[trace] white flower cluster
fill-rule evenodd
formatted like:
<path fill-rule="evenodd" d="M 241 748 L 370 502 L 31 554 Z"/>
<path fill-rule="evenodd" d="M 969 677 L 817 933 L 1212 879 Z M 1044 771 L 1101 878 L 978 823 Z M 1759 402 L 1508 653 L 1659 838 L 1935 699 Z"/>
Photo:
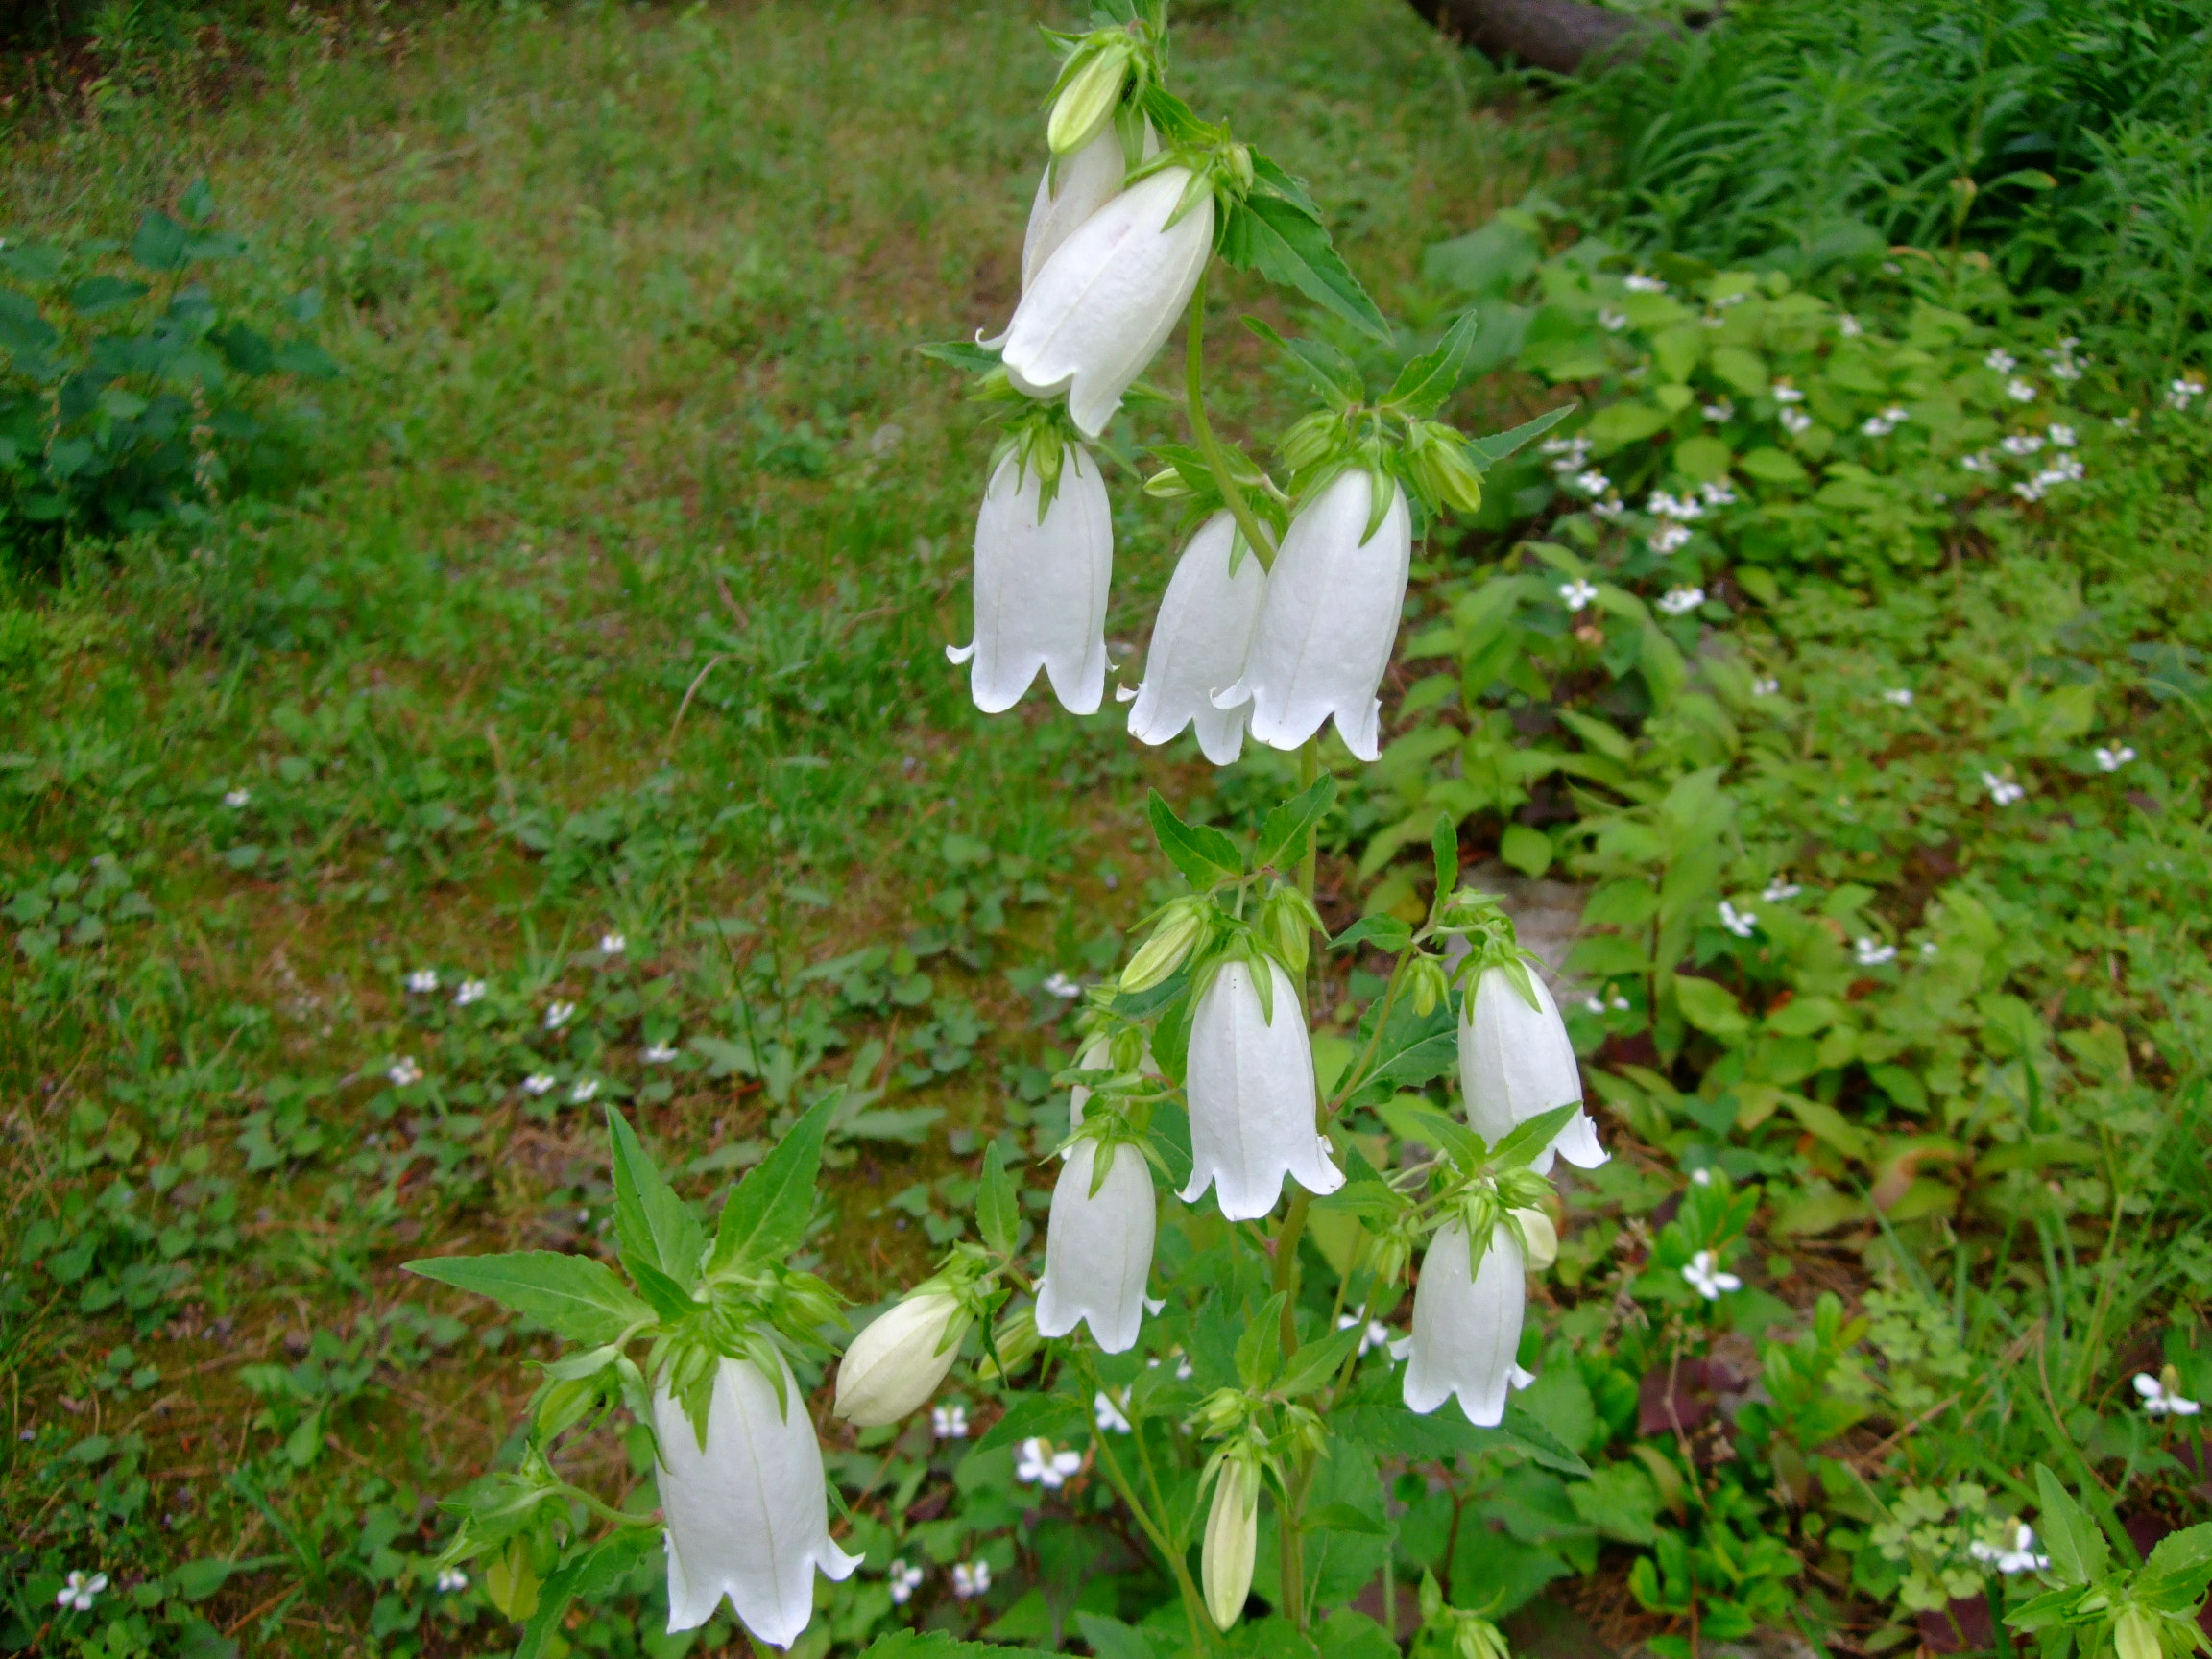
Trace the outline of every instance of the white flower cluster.
<path fill-rule="evenodd" d="M 1701 518 L 1704 514 L 1704 505 L 1696 496 L 1688 494 L 1678 497 L 1668 492 L 1654 490 L 1647 498 L 1645 511 L 1654 516 L 1687 522 Z"/>
<path fill-rule="evenodd" d="M 1668 291 L 1668 284 L 1662 279 L 1638 272 L 1630 275 L 1623 279 L 1623 286 L 1628 292 L 1639 293 L 1663 294 Z"/>
<path fill-rule="evenodd" d="M 2121 744 L 2114 746 L 2099 746 L 2093 750 L 2093 757 L 2100 770 L 2106 773 L 2115 773 L 2137 757 L 2131 746 Z"/>
<path fill-rule="evenodd" d="M 1866 419 L 1861 425 L 1862 434 L 1871 437 L 1885 437 L 1909 419 L 1909 412 L 1901 406 L 1892 405 Z"/>
<path fill-rule="evenodd" d="M 1595 601 L 1599 595 L 1599 589 L 1593 584 L 1583 579 L 1575 579 L 1559 586 L 1557 592 L 1570 613 L 1577 613 Z"/>
<path fill-rule="evenodd" d="M 1968 1554 L 2005 1575 L 2010 1576 L 2021 1573 L 2046 1571 L 2051 1565 L 2050 1557 L 2035 1551 L 2036 1538 L 2033 1530 L 2026 1523 L 2017 1523 L 2012 1545 L 2009 1549 L 1978 1538 L 1968 1545 Z"/>
<path fill-rule="evenodd" d="M 1801 436 L 1814 425 L 1813 416 L 1800 409 L 1786 404 L 1779 412 L 1778 419 L 1783 427 L 1792 436 Z"/>
<path fill-rule="evenodd" d="M 2046 349 L 2043 353 L 2053 378 L 2067 384 L 2080 380 L 2084 373 L 2083 360 L 2075 355 L 2080 341 L 2077 336 L 2066 336 L 2061 338 L 2055 349 Z"/>
<path fill-rule="evenodd" d="M 2207 383 L 2200 373 L 2192 373 L 2176 378 L 2170 382 L 2165 400 L 2168 406 L 2177 411 L 2186 411 L 2196 398 L 2204 395 Z"/>
<path fill-rule="evenodd" d="M 1757 929 L 1757 917 L 1755 913 L 1740 911 L 1727 900 L 1721 900 L 1718 907 L 1722 926 L 1728 932 L 1738 938 L 1751 938 Z"/>
<path fill-rule="evenodd" d="M 1657 601 L 1658 608 L 1667 614 L 1679 616 L 1693 611 L 1705 602 L 1706 594 L 1700 587 L 1683 586 L 1671 589 Z"/>

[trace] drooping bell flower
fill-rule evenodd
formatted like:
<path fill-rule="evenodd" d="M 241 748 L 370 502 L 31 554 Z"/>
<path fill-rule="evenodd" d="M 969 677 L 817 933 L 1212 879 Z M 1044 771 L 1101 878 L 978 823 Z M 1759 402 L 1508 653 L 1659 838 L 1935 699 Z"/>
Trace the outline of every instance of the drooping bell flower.
<path fill-rule="evenodd" d="M 1218 1471 L 1202 1545 L 1201 1581 L 1208 1611 L 1218 1628 L 1227 1631 L 1240 1618 L 1249 1595 L 1256 1562 L 1258 1500 L 1262 1481 L 1258 1469 L 1243 1457 L 1225 1456 Z"/>
<path fill-rule="evenodd" d="M 1455 1393 L 1469 1421 L 1479 1427 L 1496 1427 L 1502 1420 L 1508 1389 L 1526 1387 L 1535 1379 L 1515 1360 L 1526 1310 L 1524 1255 L 1511 1228 L 1498 1225 L 1478 1268 L 1471 1271 L 1468 1234 L 1455 1220 L 1437 1229 L 1425 1258 L 1416 1290 L 1402 1399 L 1410 1411 L 1427 1415 Z"/>
<path fill-rule="evenodd" d="M 1086 1319 L 1102 1352 L 1124 1353 L 1136 1343 L 1144 1310 L 1144 1293 L 1156 1237 L 1156 1201 L 1149 1165 L 1137 1146 L 1083 1140 L 1071 1149 L 1056 1182 L 1048 1216 L 1045 1273 L 1037 1290 L 1036 1328 L 1044 1337 L 1062 1337 Z M 1106 1161 L 1104 1177 L 1092 1191 L 1100 1159 Z"/>
<path fill-rule="evenodd" d="M 1144 676 L 1130 710 L 1128 728 L 1134 738 L 1152 746 L 1164 744 L 1193 723 L 1201 751 L 1214 765 L 1227 766 L 1238 757 L 1250 707 L 1248 700 L 1225 709 L 1215 706 L 1212 695 L 1240 679 L 1269 582 L 1256 555 L 1247 547 L 1232 573 L 1230 553 L 1237 535 L 1234 518 L 1226 512 L 1214 515 L 1197 531 L 1178 563 L 1160 607 L 1146 659 Z"/>
<path fill-rule="evenodd" d="M 901 1300 L 862 1330 L 847 1349 L 839 1366 L 834 1407 L 836 1414 L 863 1429 L 897 1422 L 919 1408 L 936 1391 L 955 1359 L 968 1320 L 957 1298 L 941 1290 L 925 1290 Z"/>
<path fill-rule="evenodd" d="M 797 1381 L 779 1355 L 786 1412 L 770 1379 L 751 1360 L 722 1358 L 712 1387 L 705 1445 L 675 1398 L 664 1388 L 656 1394 L 654 1416 L 660 1450 L 659 1495 L 665 1521 L 670 1634 L 704 1625 L 726 1594 L 744 1626 L 762 1642 L 788 1648 L 805 1629 L 813 1609 L 813 1574 L 842 1581 L 861 1563 L 830 1539 L 823 1459 Z"/>
<path fill-rule="evenodd" d="M 1392 483 L 1390 501 L 1370 537 L 1374 482 L 1368 471 L 1355 467 L 1331 481 L 1294 516 L 1275 560 L 1241 679 L 1214 697 L 1217 706 L 1230 709 L 1249 700 L 1251 734 L 1260 741 L 1284 750 L 1300 748 L 1332 716 L 1352 754 L 1369 762 L 1379 757 L 1380 686 L 1397 637 L 1409 569 L 1411 541 L 1410 515 L 1402 490 Z"/>
<path fill-rule="evenodd" d="M 1095 438 L 1118 407 L 1122 397 L 1161 349 L 1190 298 L 1212 250 L 1213 199 L 1207 194 L 1170 224 L 1193 177 L 1189 170 L 1171 165 L 1123 190 L 1083 221 L 1042 264 L 1018 305 L 1003 341 L 1002 361 L 1015 387 L 1032 397 L 1050 397 L 1067 393 L 1070 415 L 1085 436 Z"/>
<path fill-rule="evenodd" d="M 1542 977 L 1531 969 L 1524 971 L 1536 1001 L 1531 1007 L 1506 967 L 1484 968 L 1464 999 L 1458 1041 L 1459 1074 L 1470 1126 L 1493 1144 L 1518 1124 L 1550 1110 L 1584 1098 L 1578 1064 L 1561 1016 Z M 1578 1112 L 1529 1166 L 1539 1174 L 1550 1172 L 1557 1154 L 1578 1167 L 1595 1168 L 1607 1159 L 1588 1112 Z"/>
<path fill-rule="evenodd" d="M 1102 701 L 1106 661 L 1103 629 L 1112 574 L 1112 519 L 1102 477 L 1086 451 L 1072 445 L 1063 452 L 1056 493 L 1040 511 L 1041 477 L 1012 453 L 999 462 L 991 478 L 976 522 L 974 587 L 974 638 L 969 646 L 947 648 L 953 663 L 971 661 L 972 699 L 983 713 L 999 713 L 1020 701 L 1042 667 L 1061 704 L 1071 713 L 1092 714 Z"/>
<path fill-rule="evenodd" d="M 1270 959 L 1272 1016 L 1263 1008 L 1253 965 L 1238 959 L 1222 965 L 1201 996 L 1193 1015 L 1186 1075 L 1194 1167 L 1182 1200 L 1194 1203 L 1213 1185 L 1223 1216 L 1232 1221 L 1259 1218 L 1272 1211 L 1286 1174 L 1317 1196 L 1335 1191 L 1344 1182 L 1316 1125 L 1317 1093 L 1310 1047 L 1296 985 L 1282 966 Z"/>
<path fill-rule="evenodd" d="M 1046 168 L 1038 184 L 1024 236 L 1022 272 L 1022 288 L 1025 293 L 1046 262 L 1076 229 L 1122 190 L 1127 170 L 1121 138 L 1112 121 L 1076 153 Z M 1147 125 L 1143 151 L 1148 157 L 1158 146 Z"/>

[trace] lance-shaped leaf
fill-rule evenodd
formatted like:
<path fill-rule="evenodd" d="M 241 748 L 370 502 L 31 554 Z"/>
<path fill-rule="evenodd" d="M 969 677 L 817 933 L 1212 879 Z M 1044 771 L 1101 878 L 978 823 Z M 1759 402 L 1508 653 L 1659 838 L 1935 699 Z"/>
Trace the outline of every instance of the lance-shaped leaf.
<path fill-rule="evenodd" d="M 1434 414 L 1458 390 L 1479 325 L 1476 313 L 1470 309 L 1459 316 L 1434 349 L 1407 363 L 1383 401 L 1399 407 L 1411 416 L 1424 419 Z"/>
<path fill-rule="evenodd" d="M 1336 251 L 1316 208 L 1300 184 L 1273 162 L 1256 154 L 1252 157 L 1256 182 L 1249 194 L 1222 214 L 1216 247 L 1224 259 L 1236 268 L 1255 271 L 1269 280 L 1292 287 L 1379 340 L 1389 339 L 1388 325 Z"/>
<path fill-rule="evenodd" d="M 917 348 L 921 355 L 973 374 L 985 374 L 1000 367 L 1001 355 L 998 349 L 981 346 L 969 339 L 926 344 Z"/>
<path fill-rule="evenodd" d="M 988 1147 L 976 1205 L 978 1230 L 985 1243 L 1000 1256 L 1012 1255 L 1018 1237 L 1019 1214 L 1014 1183 L 1008 1173 L 1000 1145 L 996 1140 Z"/>
<path fill-rule="evenodd" d="M 640 1261 L 674 1283 L 685 1294 L 696 1281 L 705 1233 L 687 1206 L 663 1178 L 623 1116 L 611 1106 L 607 1110 L 615 1201 L 616 1240 L 635 1277 Z"/>
<path fill-rule="evenodd" d="M 2040 1510 L 2039 1530 L 2052 1560 L 2056 1575 L 2068 1585 L 2090 1584 L 2103 1578 L 2109 1564 L 2109 1545 L 2088 1515 L 2078 1505 L 2053 1472 L 2039 1462 L 2034 1468 Z"/>
<path fill-rule="evenodd" d="M 1255 857 L 1258 865 L 1280 867 L 1304 856 L 1307 836 L 1331 808 L 1337 789 L 1334 777 L 1323 777 L 1298 795 L 1269 810 L 1262 824 Z"/>
<path fill-rule="evenodd" d="M 593 1347 L 615 1341 L 634 1326 L 652 1322 L 654 1310 L 632 1293 L 607 1265 L 590 1258 L 546 1250 L 484 1256 L 422 1259 L 405 1263 L 407 1271 L 494 1300 L 509 1310 L 542 1324 L 566 1340 Z"/>
<path fill-rule="evenodd" d="M 1364 399 L 1367 389 L 1357 366 L 1342 352 L 1327 342 L 1314 339 L 1287 339 L 1262 319 L 1248 316 L 1242 320 L 1249 330 L 1288 356 L 1305 373 L 1331 407 L 1338 410 Z"/>
<path fill-rule="evenodd" d="M 1081 1404 L 1054 1394 L 1026 1394 L 1020 1396 L 999 1420 L 974 1443 L 974 1453 L 979 1454 L 1002 1446 L 1016 1445 L 1026 1438 L 1067 1439 L 1091 1428 L 1091 1416 Z"/>
<path fill-rule="evenodd" d="M 1359 919 L 1330 942 L 1329 950 L 1348 949 L 1359 945 L 1367 945 L 1393 956 L 1402 952 L 1411 941 L 1411 927 L 1395 916 L 1380 912 Z"/>
<path fill-rule="evenodd" d="M 1578 1100 L 1546 1111 L 1518 1124 L 1492 1148 L 1490 1162 L 1500 1166 L 1526 1165 L 1534 1159 L 1582 1108 Z M 1757 1196 L 1755 1190 L 1751 1195 L 1755 1207 Z"/>
<path fill-rule="evenodd" d="M 1569 417 L 1578 405 L 1570 402 L 1507 431 L 1470 441 L 1469 448 L 1479 464 L 1488 468 L 1505 459 Z"/>
<path fill-rule="evenodd" d="M 657 1552 L 662 1544 L 657 1527 L 624 1527 L 581 1551 L 572 1554 L 546 1578 L 541 1589 L 538 1606 L 528 1623 L 516 1651 L 516 1659 L 541 1659 L 550 1651 L 570 1606 L 576 1599 L 593 1599 L 613 1589 L 650 1552 Z"/>
<path fill-rule="evenodd" d="M 1378 1112 L 1395 1134 L 1439 1151 L 1470 1168 L 1480 1163 L 1484 1149 L 1481 1138 L 1445 1114 L 1411 1099 L 1388 1099 L 1380 1104 Z"/>
<path fill-rule="evenodd" d="M 710 1273 L 780 1262 L 803 1241 L 812 1210 L 823 1138 L 844 1092 L 838 1088 L 828 1094 L 796 1122 L 773 1152 L 733 1189 L 723 1209 L 709 1268 Z"/>
<path fill-rule="evenodd" d="M 1222 881 L 1235 879 L 1243 874 L 1242 861 L 1234 842 L 1222 831 L 1204 826 L 1192 826 L 1182 820 L 1156 790 L 1150 793 L 1148 811 L 1151 826 L 1163 851 L 1196 889 L 1203 891 Z"/>
<path fill-rule="evenodd" d="M 1237 1374 L 1244 1388 L 1255 1393 L 1264 1391 L 1282 1368 L 1280 1331 L 1285 1295 L 1280 1292 L 1273 1295 L 1259 1314 L 1251 1319 L 1236 1345 L 1235 1363 Z"/>
<path fill-rule="evenodd" d="M 1431 839 L 1435 879 L 1435 908 L 1440 910 L 1442 905 L 1456 887 L 1459 868 L 1456 826 L 1451 815 L 1440 813 Z"/>
<path fill-rule="evenodd" d="M 1289 1359 L 1275 1390 L 1287 1397 L 1294 1397 L 1325 1385 L 1331 1382 L 1356 1351 L 1364 1332 L 1363 1325 L 1337 1331 L 1319 1340 L 1303 1345 Z"/>

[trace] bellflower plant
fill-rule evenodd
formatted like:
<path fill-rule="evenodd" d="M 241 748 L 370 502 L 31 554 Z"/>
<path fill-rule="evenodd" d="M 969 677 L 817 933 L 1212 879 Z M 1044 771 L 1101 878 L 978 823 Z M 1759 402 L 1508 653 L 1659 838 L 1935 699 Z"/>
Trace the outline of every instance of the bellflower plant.
<path fill-rule="evenodd" d="M 1138 381 L 1180 325 L 1183 442 L 1145 451 L 1144 497 L 1177 507 L 1186 546 L 1163 599 L 1128 730 L 1153 746 L 1191 730 L 1207 760 L 1237 762 L 1245 737 L 1295 752 L 1298 781 L 1245 840 L 1149 798 L 1150 830 L 1182 883 L 1149 919 L 1119 975 L 1070 992 L 1079 1030 L 1051 1201 L 1042 1230 L 1025 1221 L 1004 1136 L 985 1142 L 973 1221 L 926 1276 L 854 1334 L 830 1284 L 793 1262 L 812 1225 L 821 1149 L 839 1093 L 774 1121 L 775 1149 L 724 1195 L 711 1228 L 612 1111 L 613 1259 L 541 1251 L 411 1262 L 416 1273 L 494 1299 L 558 1337 L 514 1463 L 451 1500 L 458 1526 L 436 1572 L 480 1560 L 484 1592 L 543 1653 L 578 1598 L 611 1594 L 661 1549 L 673 1631 L 698 1627 L 726 1600 L 761 1644 L 808 1642 L 816 1573 L 840 1578 L 859 1564 L 841 1501 L 832 1518 L 810 1388 L 834 1366 L 832 1435 L 885 1431 L 923 1412 L 941 1437 L 976 1408 L 973 1452 L 1007 1449 L 1039 1493 L 1105 1488 L 1179 1598 L 1191 1659 L 1209 1656 L 1256 1594 L 1302 1639 L 1321 1623 L 1310 1545 L 1351 1508 L 1313 1496 L 1332 1435 L 1384 1449 L 1429 1432 L 1448 1402 L 1503 1446 L 1574 1457 L 1514 1409 L 1527 1286 L 1558 1253 L 1548 1169 L 1603 1159 L 1558 1014 L 1495 899 L 1459 884 L 1456 836 L 1439 826 L 1432 902 L 1420 924 L 1377 914 L 1329 938 L 1314 902 L 1317 859 L 1337 795 L 1320 733 L 1334 720 L 1344 765 L 1373 759 L 1414 541 L 1443 516 L 1479 507 L 1484 473 L 1568 411 L 1476 441 L 1440 419 L 1467 369 L 1475 319 L 1451 320 L 1426 349 L 1383 321 L 1297 179 L 1168 91 L 1166 0 L 1104 0 L 1089 33 L 1049 36 L 1065 54 L 1046 122 L 1046 160 L 1023 244 L 1023 292 L 1000 339 L 925 348 L 965 374 L 996 434 L 975 525 L 972 642 L 950 651 L 985 713 L 1012 709 L 1042 671 L 1068 710 L 1091 714 L 1103 701 L 1114 544 L 1109 475 L 1131 450 L 1100 440 L 1123 404 L 1166 405 Z M 1206 404 L 1207 273 L 1215 257 L 1324 308 L 1403 360 L 1379 396 L 1341 351 L 1246 322 L 1310 380 L 1318 400 L 1257 455 L 1214 433 Z M 567 1439 L 626 1416 L 653 1446 L 659 1516 L 563 1475 Z M 1424 1627 L 1491 1643 L 1494 1627 L 1426 1587 Z M 1343 998 L 1327 963 L 1388 962 L 1380 995 Z M 1412 1283 L 1403 1376 L 1371 1354 Z M 980 1557 L 955 1573 L 956 1599 L 992 1594 Z M 1328 1009 L 1332 1057 L 1318 1066 L 1309 1010 Z M 1280 1559 L 1259 1571 L 1264 1511 Z M 914 1599 L 912 1568 L 877 1560 L 898 1584 Z M 1456 1069 L 1466 1112 L 1441 1109 Z M 1365 1619 L 1337 1607 L 1333 1632 Z"/>

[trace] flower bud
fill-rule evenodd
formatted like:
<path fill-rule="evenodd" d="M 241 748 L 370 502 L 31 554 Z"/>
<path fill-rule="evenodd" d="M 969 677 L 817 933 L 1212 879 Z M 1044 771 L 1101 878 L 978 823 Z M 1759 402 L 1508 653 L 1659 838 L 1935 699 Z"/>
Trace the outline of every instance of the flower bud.
<path fill-rule="evenodd" d="M 850 1345 L 839 1367 L 834 1410 L 861 1429 L 896 1422 L 921 1407 L 942 1382 L 956 1356 L 968 1317 L 957 1297 L 943 1291 L 927 1291 L 907 1297 L 872 1322 Z"/>
<path fill-rule="evenodd" d="M 1511 1219 L 1519 1224 L 1526 1248 L 1527 1266 L 1532 1271 L 1543 1271 L 1555 1263 L 1558 1252 L 1558 1237 L 1556 1227 L 1549 1214 L 1539 1208 L 1515 1208 L 1508 1213 Z"/>
<path fill-rule="evenodd" d="M 1457 433 L 1438 422 L 1419 422 L 1408 458 L 1425 493 L 1445 505 L 1469 514 L 1479 511 L 1482 498 L 1481 479 Z"/>
<path fill-rule="evenodd" d="M 992 1333 L 992 1345 L 1004 1368 L 994 1363 L 988 1355 L 975 1366 L 976 1375 L 989 1382 L 1011 1376 L 1022 1371 L 1043 1345 L 1036 1327 L 1036 1310 L 1034 1304 L 1028 1304 L 1003 1317 Z"/>
<path fill-rule="evenodd" d="M 1250 1592 L 1256 1559 L 1259 1472 L 1245 1457 L 1233 1455 L 1224 1459 L 1218 1472 L 1202 1548 L 1202 1585 L 1209 1612 L 1219 1629 L 1227 1630 L 1239 1619 Z"/>
<path fill-rule="evenodd" d="M 1311 931 L 1321 924 L 1309 900 L 1295 887 L 1285 885 L 1276 887 L 1264 901 L 1260 921 L 1260 933 L 1295 977 L 1302 977 L 1309 958 Z"/>
<path fill-rule="evenodd" d="M 1443 964 L 1436 958 L 1424 953 L 1416 956 L 1408 965 L 1407 993 L 1418 1017 L 1427 1018 L 1444 1000 L 1448 991 L 1448 981 Z"/>
<path fill-rule="evenodd" d="M 2120 1613 L 2114 1627 L 2114 1641 L 2119 1659 L 2161 1659 L 2161 1647 L 2155 1630 L 2148 1617 L 2138 1607 L 2128 1606 Z"/>
<path fill-rule="evenodd" d="M 1046 136 L 1049 149 L 1056 157 L 1073 155 L 1095 138 L 1112 119 L 1126 82 L 1130 63 L 1130 45 L 1124 36 L 1090 49 L 1088 60 L 1067 81 L 1048 115 Z"/>
<path fill-rule="evenodd" d="M 1118 985 L 1123 992 L 1140 992 L 1165 981 L 1182 965 L 1198 940 L 1204 926 L 1204 904 L 1199 902 L 1180 900 L 1172 902 L 1150 936 L 1136 952 L 1122 974 Z"/>
<path fill-rule="evenodd" d="M 526 1622 L 537 1609 L 541 1580 L 532 1558 L 531 1539 L 525 1534 L 513 1538 L 503 1551 L 493 1558 L 484 1575 L 485 1590 L 496 1611 L 517 1623 Z"/>

